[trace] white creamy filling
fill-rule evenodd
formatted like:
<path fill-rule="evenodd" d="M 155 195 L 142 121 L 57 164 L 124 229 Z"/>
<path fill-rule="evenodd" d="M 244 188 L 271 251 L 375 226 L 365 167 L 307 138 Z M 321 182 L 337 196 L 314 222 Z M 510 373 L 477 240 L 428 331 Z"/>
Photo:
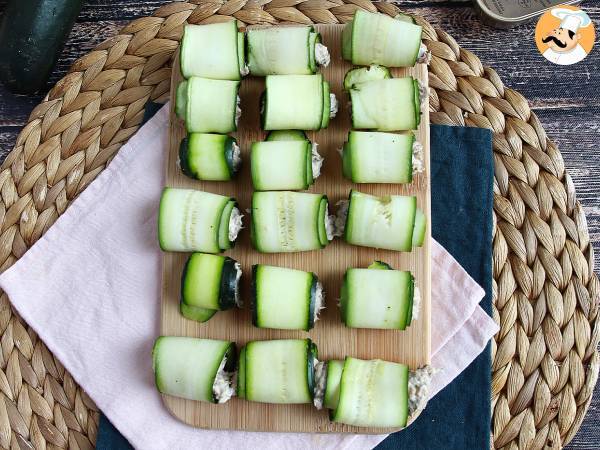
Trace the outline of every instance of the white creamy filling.
<path fill-rule="evenodd" d="M 229 230 L 228 235 L 230 242 L 234 242 L 236 239 L 240 231 L 243 227 L 243 223 L 242 220 L 243 216 L 237 207 L 234 207 L 231 212 L 229 223 Z"/>
<path fill-rule="evenodd" d="M 422 144 L 415 140 L 412 147 L 412 161 L 413 173 L 421 173 L 425 170 L 423 158 L 423 148 Z"/>
<path fill-rule="evenodd" d="M 241 150 L 237 142 L 233 142 L 232 149 L 233 147 L 232 155 L 232 159 L 233 167 L 234 171 L 237 171 L 242 162 L 241 157 Z"/>
<path fill-rule="evenodd" d="M 423 367 L 409 372 L 408 391 L 409 396 L 408 400 L 409 406 L 409 416 L 414 416 L 412 415 L 425 407 L 429 398 L 429 387 L 435 371 L 431 366 L 425 366 Z"/>
<path fill-rule="evenodd" d="M 318 152 L 318 144 L 313 141 L 311 150 L 312 158 L 312 168 L 313 180 L 319 177 L 321 173 L 321 169 L 324 159 Z"/>
<path fill-rule="evenodd" d="M 238 94 L 236 102 L 235 121 L 236 126 L 238 125 L 240 117 L 241 117 L 242 113 L 241 104 L 241 100 L 239 96 Z"/>
<path fill-rule="evenodd" d="M 241 266 L 239 262 L 235 262 L 234 267 L 236 271 L 235 289 L 234 294 L 234 300 L 236 304 L 237 307 L 240 308 L 243 306 L 240 295 L 239 290 L 239 285 L 242 274 Z M 413 301 L 413 310 L 414 312 L 414 299 Z M 413 317 L 414 317 L 414 313 L 413 312 Z"/>
<path fill-rule="evenodd" d="M 337 236 L 335 228 L 336 215 L 329 215 L 329 205 L 326 206 L 325 215 L 325 224 L 326 234 L 328 241 L 330 241 L 336 236 Z"/>
<path fill-rule="evenodd" d="M 319 318 L 319 314 L 321 310 L 325 308 L 324 303 L 324 291 L 321 282 L 317 282 L 315 292 L 315 302 L 313 316 L 313 322 L 316 322 Z"/>
<path fill-rule="evenodd" d="M 313 400 L 314 405 L 318 410 L 322 409 L 326 385 L 327 371 L 327 364 L 325 361 L 319 362 L 315 357 L 313 362 L 315 370 L 315 384 Z"/>
<path fill-rule="evenodd" d="M 421 306 L 421 297 L 419 288 L 415 286 L 414 288 L 412 312 L 412 320 L 416 320 L 419 318 Z"/>
<path fill-rule="evenodd" d="M 432 55 L 431 54 L 424 43 L 421 43 L 420 46 L 417 59 L 417 63 L 422 63 L 429 64 L 431 60 Z"/>
<path fill-rule="evenodd" d="M 420 109 L 423 110 L 428 104 L 428 98 L 429 92 L 428 88 L 421 83 L 418 79 L 417 83 L 419 92 L 420 102 Z"/>
<path fill-rule="evenodd" d="M 225 403 L 232 397 L 235 395 L 235 385 L 234 381 L 235 376 L 235 372 L 226 372 L 224 369 L 227 359 L 228 358 L 224 357 L 217 372 L 213 385 L 213 394 L 218 403 Z"/>
<path fill-rule="evenodd" d="M 249 74 L 249 66 L 246 64 L 245 64 L 240 68 L 240 72 L 241 76 L 245 76 Z"/>
<path fill-rule="evenodd" d="M 329 65 L 330 61 L 330 55 L 326 46 L 320 43 L 316 43 L 315 46 L 315 60 L 318 65 L 325 67 Z"/>
<path fill-rule="evenodd" d="M 331 216 L 332 220 L 332 236 L 341 237 L 344 233 L 345 226 L 348 213 L 349 204 L 349 200 L 341 200 L 336 203 L 338 209 L 335 215 Z"/>
<path fill-rule="evenodd" d="M 336 97 L 334 93 L 330 93 L 330 118 L 335 118 L 337 114 L 339 105 Z"/>

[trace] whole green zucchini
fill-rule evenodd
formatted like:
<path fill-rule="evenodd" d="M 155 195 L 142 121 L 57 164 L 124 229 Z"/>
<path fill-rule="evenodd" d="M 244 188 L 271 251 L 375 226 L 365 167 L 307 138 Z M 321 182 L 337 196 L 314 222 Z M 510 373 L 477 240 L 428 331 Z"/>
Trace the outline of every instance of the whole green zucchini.
<path fill-rule="evenodd" d="M 60 54 L 67 37 L 82 7 L 83 0 L 9 0 L 4 12 L 0 26 L 0 80 L 12 91 L 18 93 L 33 93 L 43 88 Z"/>

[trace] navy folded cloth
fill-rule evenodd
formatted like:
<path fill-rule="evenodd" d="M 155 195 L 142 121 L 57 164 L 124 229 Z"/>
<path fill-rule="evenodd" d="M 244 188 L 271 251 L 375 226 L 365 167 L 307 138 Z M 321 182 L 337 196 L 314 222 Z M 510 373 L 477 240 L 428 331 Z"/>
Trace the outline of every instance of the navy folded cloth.
<path fill-rule="evenodd" d="M 486 295 L 480 305 L 491 315 L 492 252 L 493 164 L 492 154 L 491 132 L 487 129 L 441 126 L 430 126 L 432 201 L 432 231 L 434 238 L 446 248 L 475 280 L 485 289 Z M 377 447 L 381 449 L 489 449 L 491 410 L 491 351 L 489 346 L 462 374 L 430 401 L 426 409 L 415 422 L 407 429 L 389 436 Z M 100 420 L 97 442 L 97 448 L 114 450 L 131 449 L 129 444 L 103 415 Z"/>

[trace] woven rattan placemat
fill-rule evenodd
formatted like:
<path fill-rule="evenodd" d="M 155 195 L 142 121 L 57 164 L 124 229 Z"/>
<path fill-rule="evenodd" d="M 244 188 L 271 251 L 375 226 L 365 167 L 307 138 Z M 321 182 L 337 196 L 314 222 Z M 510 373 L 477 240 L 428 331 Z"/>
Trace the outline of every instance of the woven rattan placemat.
<path fill-rule="evenodd" d="M 494 317 L 502 327 L 495 337 L 492 387 L 494 447 L 521 448 L 561 447 L 571 440 L 578 429 L 587 410 L 598 374 L 600 328 L 597 314 L 600 285 L 593 271 L 593 254 L 585 217 L 557 146 L 547 138 L 541 123 L 521 94 L 504 86 L 494 69 L 483 67 L 478 57 L 457 45 L 452 37 L 417 17 L 424 30 L 424 41 L 433 55 L 429 70 L 431 123 L 492 128 L 495 162 Z M 43 102 L 35 108 L 0 170 L 0 271 L 10 267 L 66 209 L 72 199 L 92 181 L 140 125 L 146 101 L 167 101 L 171 71 L 170 64 L 185 22 L 200 23 L 237 19 L 241 25 L 263 23 L 341 23 L 349 21 L 357 8 L 397 15 L 395 5 L 364 0 L 201 0 L 194 3 L 174 2 L 159 8 L 152 16 L 134 20 L 115 36 L 75 62 L 68 74 L 55 85 Z M 0 298 L 0 447 L 5 448 L 91 448 L 95 440 L 99 413 L 92 402 L 28 326 L 13 311 L 4 292 Z"/>

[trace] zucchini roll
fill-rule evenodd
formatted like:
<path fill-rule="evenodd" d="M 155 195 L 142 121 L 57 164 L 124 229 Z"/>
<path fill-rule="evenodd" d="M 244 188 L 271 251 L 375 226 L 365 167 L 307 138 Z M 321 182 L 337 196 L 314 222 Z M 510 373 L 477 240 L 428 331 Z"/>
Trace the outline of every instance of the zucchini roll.
<path fill-rule="evenodd" d="M 345 26 L 342 35 L 342 57 L 356 65 L 363 65 L 378 64 L 389 67 L 412 67 L 417 61 L 421 62 L 426 54 L 426 49 L 421 43 L 422 27 L 415 24 L 411 17 L 402 15 L 398 18 L 392 18 L 384 14 L 357 10 L 352 21 Z"/>
<path fill-rule="evenodd" d="M 420 122 L 421 111 L 421 95 L 418 81 L 410 77 L 403 77 L 361 82 L 354 85 L 350 88 L 352 123 L 353 128 L 360 129 L 371 129 L 377 131 L 395 131 L 416 130 Z"/>
<path fill-rule="evenodd" d="M 290 339 L 288 340 L 253 341 L 247 343 L 240 352 L 237 395 L 245 400 L 267 403 L 292 404 L 313 403 L 315 385 L 314 368 L 317 363 L 317 347 L 310 339 Z"/>
<path fill-rule="evenodd" d="M 348 140 L 344 145 L 342 153 L 343 175 L 354 183 L 408 183 L 412 182 L 414 172 L 422 170 L 423 166 L 421 158 L 422 146 L 416 142 L 413 133 L 397 134 L 378 132 L 349 131 Z"/>
<path fill-rule="evenodd" d="M 156 387 L 161 393 L 192 400 L 214 403 L 226 403 L 235 393 L 236 350 L 234 343 L 226 341 L 185 337 L 161 336 L 155 342 L 152 353 Z"/>
<path fill-rule="evenodd" d="M 179 149 L 179 163 L 183 173 L 187 176 L 198 180 L 215 181 L 227 181 L 232 179 L 237 172 L 241 164 L 240 148 L 234 138 L 227 135 L 199 133 L 190 133 L 187 137 L 182 140 Z"/>
<path fill-rule="evenodd" d="M 363 82 L 369 81 L 373 81 L 392 78 L 389 69 L 385 67 L 377 65 L 372 65 L 370 66 L 351 69 L 345 74 L 343 85 L 344 90 L 348 91 L 356 85 Z"/>
<path fill-rule="evenodd" d="M 271 253 L 308 251 L 324 248 L 333 237 L 333 224 L 331 218 L 328 214 L 328 201 L 325 195 L 319 194 L 284 191 L 276 192 L 254 192 L 252 196 L 251 237 L 254 248 L 260 252 Z"/>
<path fill-rule="evenodd" d="M 261 101 L 261 121 L 264 130 L 285 130 L 289 129 L 308 130 L 319 130 L 328 126 L 330 118 L 335 117 L 338 108 L 336 96 L 330 92 L 329 83 L 324 80 L 321 74 L 314 75 L 271 75 L 266 77 L 266 89 Z"/>
<path fill-rule="evenodd" d="M 213 316 L 216 311 L 229 309 L 235 306 L 241 307 L 239 292 L 239 283 L 242 273 L 240 264 L 231 258 L 224 256 L 201 253 L 193 253 L 188 259 L 184 267 L 181 283 L 181 314 L 188 319 L 204 322 Z"/>
<path fill-rule="evenodd" d="M 239 118 L 241 114 L 240 102 L 238 94 L 240 81 L 218 80 L 196 77 L 192 77 L 177 86 L 175 113 L 184 121 L 188 133 L 227 133 L 236 131 Z"/>
<path fill-rule="evenodd" d="M 405 330 L 410 324 L 413 318 L 413 310 L 418 314 L 420 297 L 414 285 L 414 279 L 410 271 L 392 270 L 389 265 L 379 262 L 375 262 L 366 269 L 358 268 L 350 268 L 346 271 L 342 286 L 340 304 L 342 320 L 347 327 L 354 328 L 390 329 Z"/>
<path fill-rule="evenodd" d="M 251 175 L 254 189 L 259 191 L 282 190 L 299 190 L 308 189 L 319 175 L 323 159 L 318 153 L 316 143 L 312 143 L 308 140 L 281 140 L 277 139 L 253 143 L 251 149 Z"/>
<path fill-rule="evenodd" d="M 180 68 L 184 78 L 197 77 L 224 80 L 238 80 L 249 72 L 245 62 L 245 38 L 244 33 L 238 31 L 237 20 L 220 23 L 197 25 L 185 24 L 180 49 Z"/>
<path fill-rule="evenodd" d="M 327 48 L 321 42 L 321 35 L 315 31 L 312 26 L 289 26 L 248 29 L 247 34 L 248 68 L 251 74 L 256 76 L 277 75 L 287 75 L 291 74 L 302 75 L 312 74 L 316 72 L 318 66 L 327 66 L 331 60 Z"/>
<path fill-rule="evenodd" d="M 379 197 L 352 190 L 350 196 L 345 224 L 344 235 L 346 242 L 355 245 L 407 252 L 411 252 L 413 245 L 413 240 L 416 212 L 416 197 L 395 195 Z"/>
<path fill-rule="evenodd" d="M 160 201 L 158 223 L 158 235 L 160 247 L 164 251 L 218 253 L 232 247 L 242 226 L 242 218 L 235 199 L 221 195 L 190 189 L 164 188 Z"/>
<path fill-rule="evenodd" d="M 317 277 L 314 273 L 287 268 L 259 264 L 252 267 L 252 304 L 253 324 L 260 328 L 310 330 L 318 318 L 319 311 L 323 308 L 324 299 L 322 286 Z"/>

